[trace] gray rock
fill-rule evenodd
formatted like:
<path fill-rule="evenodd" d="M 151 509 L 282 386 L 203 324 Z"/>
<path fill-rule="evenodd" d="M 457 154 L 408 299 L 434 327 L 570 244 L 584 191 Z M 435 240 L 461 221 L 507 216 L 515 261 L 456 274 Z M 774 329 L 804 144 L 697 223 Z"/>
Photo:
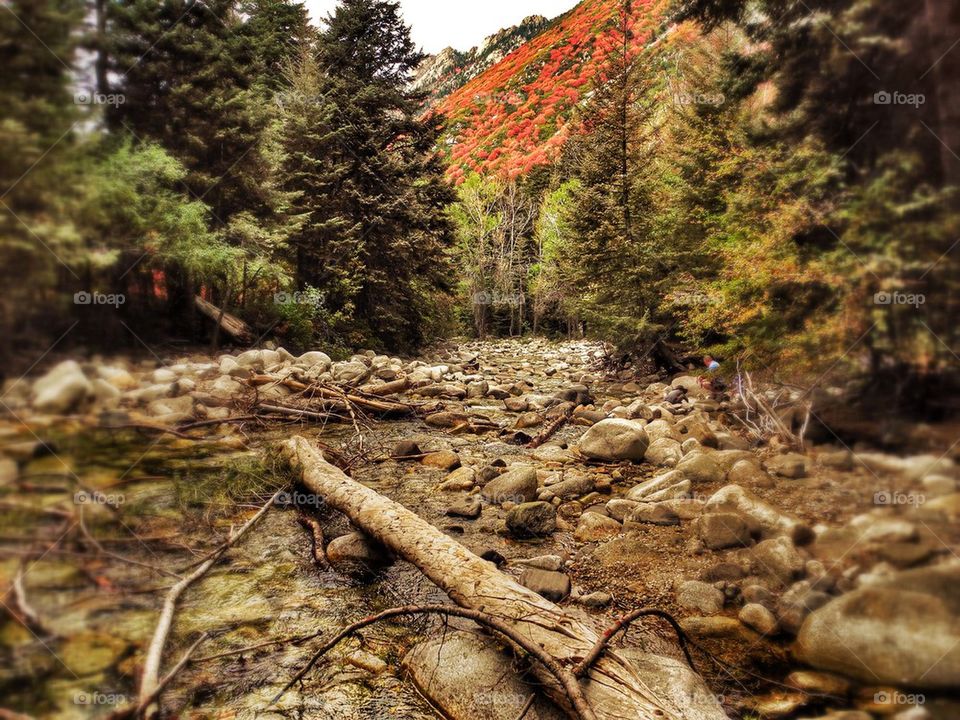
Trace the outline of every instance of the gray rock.
<path fill-rule="evenodd" d="M 420 691 L 451 720 L 516 720 L 530 695 L 536 692 L 536 688 L 523 682 L 517 673 L 503 671 L 512 665 L 513 657 L 492 638 L 469 632 L 456 630 L 445 632 L 442 637 L 429 639 L 414 646 L 403 659 L 403 668 Z M 545 698 L 538 697 L 525 716 L 525 720 L 563 720 L 566 716 Z"/>
<path fill-rule="evenodd" d="M 722 591 L 710 584 L 700 581 L 690 580 L 681 584 L 677 592 L 677 601 L 681 607 L 707 614 L 713 614 L 718 613 L 723 609 L 725 597 Z"/>
<path fill-rule="evenodd" d="M 506 526 L 512 535 L 521 539 L 547 536 L 553 532 L 557 527 L 555 506 L 547 502 L 528 502 L 519 504 L 508 512 L 506 519 Z"/>
<path fill-rule="evenodd" d="M 800 658 L 813 667 L 840 673 L 870 684 L 887 683 L 898 686 L 924 689 L 955 688 L 960 677 L 960 586 L 960 564 L 910 570 L 896 574 L 890 580 L 853 591 L 814 611 L 805 621 L 799 634 L 796 647 Z"/>
<path fill-rule="evenodd" d="M 717 694 L 711 691 L 700 675 L 690 669 L 686 663 L 675 659 L 640 651 L 633 647 L 618 648 L 618 653 L 627 659 L 640 676 L 644 687 L 670 707 L 681 709 L 683 720 L 727 720 L 727 716 L 722 707 Z"/>
<path fill-rule="evenodd" d="M 324 373 L 332 366 L 332 359 L 326 354 L 319 351 L 311 351 L 303 354 L 295 360 L 295 364 L 301 367 L 308 368 L 320 367 Z"/>
<path fill-rule="evenodd" d="M 619 522 L 624 522 L 630 511 L 637 507 L 639 503 L 627 499 L 617 498 L 609 501 L 606 505 L 606 514 Z"/>
<path fill-rule="evenodd" d="M 564 573 L 534 568 L 526 568 L 520 578 L 520 583 L 529 589 L 554 602 L 560 602 L 570 594 L 571 586 L 570 578 Z"/>
<path fill-rule="evenodd" d="M 440 490 L 446 492 L 459 492 L 472 490 L 476 483 L 476 472 L 471 468 L 465 467 L 461 467 L 451 473 L 439 486 Z"/>
<path fill-rule="evenodd" d="M 523 559 L 516 561 L 521 565 L 544 570 L 548 570 L 556 572 L 561 570 L 564 563 L 563 558 L 557 555 L 544 555 L 531 558 Z"/>
<path fill-rule="evenodd" d="M 536 500 L 538 486 L 536 469 L 530 466 L 518 465 L 512 467 L 505 473 L 487 483 L 481 492 L 484 498 L 494 503 L 501 504 L 508 501 L 516 503 L 531 502 Z"/>
<path fill-rule="evenodd" d="M 813 612 L 831 601 L 831 597 L 824 592 L 815 590 L 809 581 L 801 581 L 794 584 L 787 592 L 782 595 L 777 604 L 776 613 L 781 626 L 786 632 L 795 635 L 799 632 L 806 618 Z"/>
<path fill-rule="evenodd" d="M 755 460 L 742 460 L 734 464 L 728 474 L 728 481 L 740 485 L 764 488 L 772 487 L 775 483 L 768 473 L 760 467 L 759 462 Z"/>
<path fill-rule="evenodd" d="M 652 502 L 687 496 L 691 489 L 691 483 L 678 471 L 671 471 L 642 483 L 632 488 L 627 494 L 627 499 L 636 502 Z"/>
<path fill-rule="evenodd" d="M 595 542 L 611 538 L 619 534 L 622 526 L 617 521 L 598 512 L 585 512 L 579 519 L 573 538 L 579 542 Z"/>
<path fill-rule="evenodd" d="M 93 395 L 93 386 L 84 374 L 78 363 L 72 360 L 66 360 L 57 365 L 35 382 L 32 388 L 32 406 L 40 412 L 63 414 L 72 412 L 85 400 Z"/>
<path fill-rule="evenodd" d="M 454 517 L 460 517 L 470 519 L 475 519 L 481 516 L 482 510 L 482 504 L 479 498 L 475 495 L 471 495 L 464 498 L 452 502 L 446 511 L 446 515 Z"/>
<path fill-rule="evenodd" d="M 661 526 L 670 526 L 680 524 L 680 517 L 676 512 L 666 505 L 661 503 L 641 503 L 629 513 L 626 519 L 627 523 L 649 524 Z"/>
<path fill-rule="evenodd" d="M 725 476 L 723 469 L 711 456 L 704 452 L 698 453 L 694 452 L 685 455 L 675 468 L 684 475 L 682 476 L 696 484 L 715 484 L 723 481 Z"/>
<path fill-rule="evenodd" d="M 754 572 L 759 575 L 771 577 L 784 584 L 788 584 L 804 570 L 804 560 L 797 551 L 792 541 L 785 536 L 762 541 L 753 548 L 751 554 Z"/>
<path fill-rule="evenodd" d="M 799 545 L 807 544 L 813 537 L 813 533 L 807 525 L 767 503 L 739 485 L 728 485 L 715 493 L 707 502 L 706 510 L 710 512 L 735 512 L 748 520 L 751 530 L 765 537 L 788 536 Z"/>
<path fill-rule="evenodd" d="M 747 545 L 750 540 L 750 531 L 744 520 L 738 515 L 731 513 L 707 513 L 698 518 L 697 525 L 699 535 L 705 546 L 712 550 L 716 550 Z"/>
<path fill-rule="evenodd" d="M 341 571 L 351 574 L 365 575 L 391 563 L 389 556 L 381 546 L 360 533 L 349 533 L 331 540 L 326 549 L 327 558 L 332 566 Z"/>
<path fill-rule="evenodd" d="M 652 441 L 646 451 L 645 456 L 646 461 L 659 466 L 666 467 L 673 467 L 677 465 L 683 456 L 680 443 L 670 438 L 662 437 Z"/>
<path fill-rule="evenodd" d="M 610 605 L 614 597 L 610 593 L 600 591 L 581 596 L 576 600 L 582 605 L 594 609 L 602 609 Z"/>
<path fill-rule="evenodd" d="M 607 419 L 594 424 L 581 438 L 579 447 L 582 454 L 589 458 L 607 461 L 618 461 L 625 460 L 638 462 L 642 460 L 649 445 L 649 439 L 643 428 L 635 422 L 622 419 Z"/>
<path fill-rule="evenodd" d="M 778 621 L 772 612 L 762 604 L 754 603 L 749 603 L 742 608 L 738 616 L 741 622 L 748 627 L 758 632 L 763 635 L 771 635 L 776 633 L 778 629 Z"/>
<path fill-rule="evenodd" d="M 787 478 L 796 479 L 806 477 L 807 473 L 807 457 L 796 453 L 787 454 L 774 456 L 766 461 L 766 469 L 772 474 Z"/>

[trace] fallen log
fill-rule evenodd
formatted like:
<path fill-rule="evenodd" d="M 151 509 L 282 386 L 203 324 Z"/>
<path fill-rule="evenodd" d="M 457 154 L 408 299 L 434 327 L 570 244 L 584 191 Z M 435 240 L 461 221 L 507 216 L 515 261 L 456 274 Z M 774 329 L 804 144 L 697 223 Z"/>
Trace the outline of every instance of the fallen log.
<path fill-rule="evenodd" d="M 246 343 L 252 342 L 256 336 L 251 327 L 237 317 L 221 309 L 199 296 L 195 296 L 195 304 L 199 311 L 218 325 L 226 333 L 239 342 Z"/>
<path fill-rule="evenodd" d="M 461 608 L 475 610 L 497 618 L 528 645 L 539 646 L 562 667 L 572 670 L 589 656 L 602 637 L 597 628 L 521 585 L 438 530 L 409 510 L 346 476 L 326 461 L 320 452 L 303 437 L 295 437 L 283 444 L 283 451 L 309 490 L 322 497 L 329 506 L 345 514 L 356 526 L 400 557 L 414 564 Z M 579 684 L 592 714 L 599 720 L 714 720 L 726 717 L 718 707 L 716 713 L 695 712 L 689 707 L 678 707 L 654 695 L 639 672 L 617 653 L 608 649 L 596 659 Z M 568 701 L 569 696 L 554 674 L 541 663 L 535 663 L 534 671 L 548 695 L 573 717 L 583 716 Z"/>

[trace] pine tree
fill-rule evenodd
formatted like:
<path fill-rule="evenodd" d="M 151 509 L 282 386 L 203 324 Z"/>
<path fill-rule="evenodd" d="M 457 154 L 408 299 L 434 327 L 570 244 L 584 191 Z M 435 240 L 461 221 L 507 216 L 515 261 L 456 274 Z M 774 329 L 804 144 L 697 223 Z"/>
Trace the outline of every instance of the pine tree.
<path fill-rule="evenodd" d="M 240 11 L 246 19 L 242 26 L 241 36 L 252 49 L 257 81 L 269 91 L 280 91 L 286 86 L 285 69 L 298 58 L 303 50 L 311 47 L 316 37 L 316 31 L 310 23 L 308 12 L 303 2 L 295 0 L 241 0 Z M 281 96 L 280 101 L 284 102 L 288 99 Z"/>
<path fill-rule="evenodd" d="M 125 101 L 111 110 L 110 119 L 113 130 L 130 132 L 137 140 L 156 140 L 188 169 L 186 184 L 191 194 L 210 205 L 216 224 L 224 228 L 239 212 L 265 223 L 273 218 L 278 202 L 268 181 L 270 168 L 262 145 L 268 121 L 267 101 L 253 89 L 254 56 L 244 38 L 236 0 L 121 0 L 109 6 L 107 29 L 110 62 L 115 91 L 123 95 Z"/>
<path fill-rule="evenodd" d="M 73 271 L 63 264 L 74 261 L 78 243 L 77 235 L 60 213 L 65 188 L 72 187 L 64 178 L 64 161 L 75 142 L 75 124 L 80 118 L 71 85 L 77 40 L 84 13 L 80 0 L 12 0 L 0 12 L 0 106 L 3 112 L 0 121 L 0 282 L 5 289 L 0 300 L 0 335 L 5 338 L 0 355 L 0 366 L 6 366 L 4 355 L 18 343 L 20 331 L 27 335 L 29 324 L 48 304 L 58 316 L 59 304 L 50 292 L 62 278 L 70 278 Z"/>
<path fill-rule="evenodd" d="M 453 198 L 434 148 L 442 128 L 439 117 L 420 118 L 421 97 L 408 89 L 412 72 L 421 60 L 395 2 L 384 0 L 345 0 L 328 19 L 318 39 L 316 69 L 305 71 L 315 78 L 316 92 L 307 85 L 296 92 L 314 107 L 304 109 L 285 132 L 285 150 L 289 156 L 287 188 L 299 188 L 304 180 L 317 192 L 303 192 L 294 210 L 310 215 L 306 230 L 293 237 L 300 280 L 336 297 L 328 312 L 352 312 L 357 337 L 387 348 L 411 348 L 424 340 L 436 293 L 449 290 L 450 278 L 444 252 L 451 242 L 452 230 L 445 209 Z"/>

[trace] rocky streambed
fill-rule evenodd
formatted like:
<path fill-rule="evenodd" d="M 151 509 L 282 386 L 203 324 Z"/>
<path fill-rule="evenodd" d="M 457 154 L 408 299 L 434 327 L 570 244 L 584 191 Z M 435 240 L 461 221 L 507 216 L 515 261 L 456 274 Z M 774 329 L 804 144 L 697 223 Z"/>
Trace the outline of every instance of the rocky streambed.
<path fill-rule="evenodd" d="M 459 344 L 414 361 L 366 353 L 335 363 L 320 351 L 294 357 L 281 349 L 143 363 L 115 360 L 58 364 L 42 377 L 7 384 L 0 438 L 1 579 L 9 612 L 0 633 L 2 708 L 36 717 L 104 717 L 136 692 L 137 676 L 166 587 L 249 516 L 278 488 L 288 488 L 283 500 L 183 601 L 167 653 L 168 667 L 202 631 L 211 635 L 162 698 L 170 717 L 435 718 L 434 704 L 454 718 L 515 718 L 531 693 L 502 651 L 464 622 L 420 619 L 379 625 L 344 645 L 275 704 L 272 697 L 312 654 L 313 644 L 281 642 L 318 631 L 328 635 L 364 615 L 395 605 L 446 600 L 413 566 L 391 560 L 322 503 L 292 486 L 268 448 L 295 432 L 337 449 L 355 479 L 400 503 L 525 585 L 604 627 L 624 612 L 645 606 L 670 611 L 690 637 L 697 675 L 688 670 L 672 628 L 648 619 L 627 632 L 623 645 L 656 691 L 683 706 L 734 717 L 949 718 L 959 717 L 960 653 L 958 471 L 951 453 L 903 457 L 835 444 L 816 445 L 802 453 L 769 442 L 759 445 L 740 432 L 736 399 L 710 397 L 692 375 L 668 378 L 603 375 L 600 347 L 586 342 L 516 341 Z M 418 413 L 389 421 L 361 415 L 338 422 L 261 423 L 249 411 L 257 401 L 289 405 L 299 384 L 324 383 L 372 391 L 399 382 L 397 399 L 417 405 Z M 557 711 L 539 699 L 526 717 L 554 717 Z M 560 428 L 536 449 L 525 445 L 556 424 Z M 312 543 L 318 540 L 330 566 L 316 564 Z M 311 535 L 309 518 L 318 522 L 323 538 Z"/>

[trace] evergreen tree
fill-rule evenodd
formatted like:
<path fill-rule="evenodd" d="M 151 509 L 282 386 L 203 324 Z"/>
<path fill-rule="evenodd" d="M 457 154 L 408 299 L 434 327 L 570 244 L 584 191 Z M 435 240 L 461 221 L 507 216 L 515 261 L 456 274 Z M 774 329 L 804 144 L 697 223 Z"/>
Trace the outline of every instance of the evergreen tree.
<path fill-rule="evenodd" d="M 448 291 L 450 283 L 445 253 L 451 242 L 452 231 L 445 208 L 453 198 L 434 148 L 442 129 L 439 117 L 420 118 L 422 97 L 408 90 L 413 70 L 421 60 L 395 2 L 383 0 L 345 0 L 328 19 L 318 41 L 315 69 L 312 59 L 300 61 L 301 87 L 294 83 L 295 94 L 306 102 L 284 131 L 288 189 L 303 190 L 294 211 L 310 216 L 306 228 L 293 237 L 299 282 L 331 293 L 330 313 L 352 312 L 357 336 L 386 348 L 409 348 L 423 341 L 437 292 Z"/>
<path fill-rule="evenodd" d="M 279 202 L 268 179 L 271 171 L 263 143 L 269 117 L 266 99 L 254 91 L 252 71 L 255 66 L 252 48 L 245 42 L 235 0 L 120 0 L 110 5 L 107 28 L 111 71 L 116 78 L 115 89 L 126 100 L 111 110 L 110 119 L 114 130 L 127 130 L 140 140 L 156 140 L 184 165 L 188 172 L 185 182 L 191 194 L 210 205 L 215 222 L 223 228 L 240 212 L 264 224 L 274 219 Z"/>
<path fill-rule="evenodd" d="M 256 79 L 269 91 L 280 91 L 285 85 L 285 69 L 298 58 L 302 50 L 310 47 L 315 40 L 316 31 L 310 24 L 308 12 L 303 2 L 295 0 L 241 0 L 240 12 L 246 18 L 241 33 L 243 39 L 252 48 Z M 286 102 L 286 97 L 280 97 L 281 102 Z"/>
<path fill-rule="evenodd" d="M 50 292 L 74 271 L 63 264 L 74 262 L 80 241 L 70 224 L 61 221 L 65 190 L 72 185 L 65 181 L 64 162 L 75 142 L 75 124 L 80 118 L 70 82 L 79 31 L 84 16 L 81 0 L 11 0 L 0 12 L 0 60 L 4 69 L 0 76 L 0 259 L 0 281 L 5 289 L 0 302 L 0 334 L 5 338 L 0 355 L 15 346 L 22 331 L 27 336 L 31 321 L 50 303 L 56 315 L 61 306 Z"/>

